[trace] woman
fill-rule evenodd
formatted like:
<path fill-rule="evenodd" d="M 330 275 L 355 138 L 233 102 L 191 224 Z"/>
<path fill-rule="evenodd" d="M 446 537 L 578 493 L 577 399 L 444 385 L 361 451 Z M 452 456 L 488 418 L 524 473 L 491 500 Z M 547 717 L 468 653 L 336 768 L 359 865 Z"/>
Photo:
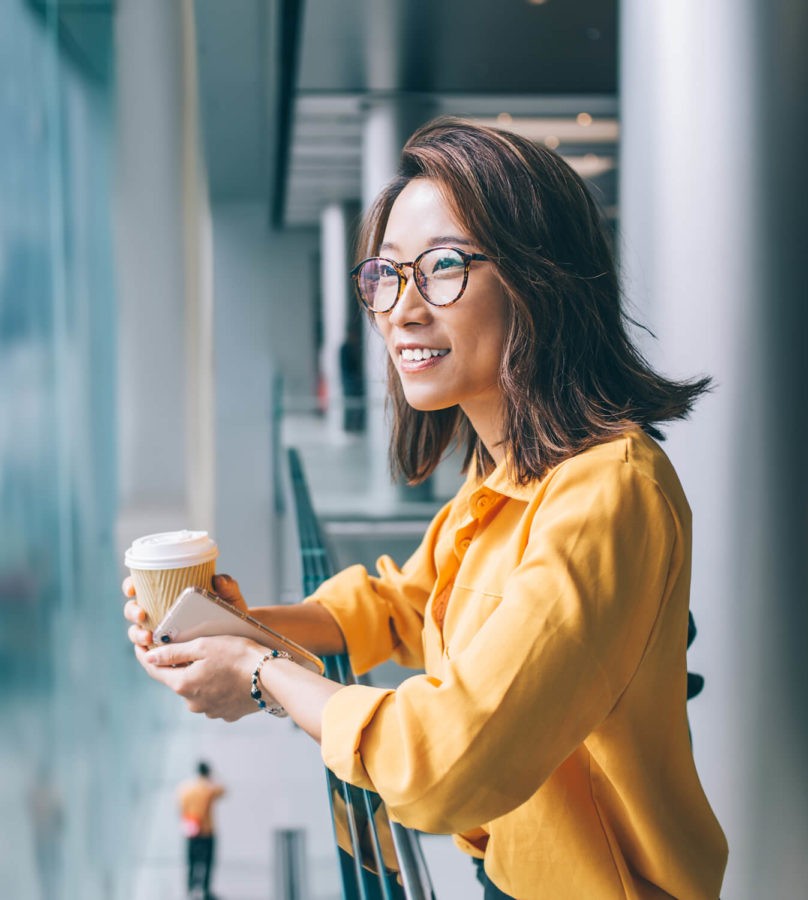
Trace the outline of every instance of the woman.
<path fill-rule="evenodd" d="M 395 415 L 391 452 L 394 467 L 413 483 L 428 476 L 453 441 L 465 445 L 467 480 L 429 526 L 421 546 L 401 569 L 383 556 L 376 577 L 357 565 L 336 575 L 301 606 L 252 609 L 256 617 L 322 655 L 346 650 L 360 674 L 388 658 L 425 670 L 393 691 L 358 685 L 342 687 L 279 658 L 260 668 L 258 681 L 321 746 L 326 764 L 345 780 L 377 791 L 400 822 L 425 831 L 453 833 L 460 848 L 484 862 L 488 896 L 527 898 L 717 898 L 726 860 L 726 841 L 700 786 L 691 753 L 686 716 L 686 650 L 691 539 L 689 507 L 671 464 L 656 443 L 659 423 L 685 416 L 709 381 L 671 382 L 654 373 L 629 341 L 611 254 L 594 204 L 579 178 L 558 156 L 515 135 L 450 119 L 421 128 L 405 146 L 399 175 L 385 188 L 367 218 L 361 243 L 366 257 L 352 272 L 359 295 L 389 351 L 389 384 Z M 145 652 L 149 635 L 135 624 L 129 631 L 145 669 L 207 715 L 235 719 L 256 708 L 246 687 L 263 649 L 240 638 L 214 638 Z M 241 604 L 237 586 L 221 576 L 215 588 Z M 130 602 L 126 615 L 137 624 L 142 612 Z"/>

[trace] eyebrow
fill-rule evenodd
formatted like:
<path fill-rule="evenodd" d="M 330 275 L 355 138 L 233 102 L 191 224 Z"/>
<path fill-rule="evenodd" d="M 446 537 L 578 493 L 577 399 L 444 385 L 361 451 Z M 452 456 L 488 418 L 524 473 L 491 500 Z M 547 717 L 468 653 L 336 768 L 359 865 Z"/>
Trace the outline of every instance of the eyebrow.
<path fill-rule="evenodd" d="M 430 238 L 426 243 L 426 248 L 432 248 L 442 246 L 471 246 L 475 243 L 469 239 L 455 235 L 441 235 Z M 384 251 L 399 251 L 398 245 L 392 242 L 384 241 L 379 248 L 379 252 Z"/>

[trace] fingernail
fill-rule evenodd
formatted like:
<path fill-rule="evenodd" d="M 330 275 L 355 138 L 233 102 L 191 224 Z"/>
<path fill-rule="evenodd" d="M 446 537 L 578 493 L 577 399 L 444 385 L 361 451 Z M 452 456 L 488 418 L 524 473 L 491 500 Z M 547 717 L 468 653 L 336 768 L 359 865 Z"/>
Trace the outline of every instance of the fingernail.
<path fill-rule="evenodd" d="M 233 581 L 232 580 L 232 578 L 227 574 L 223 573 L 219 573 L 214 576 L 218 580 L 223 580 L 227 582 Z"/>

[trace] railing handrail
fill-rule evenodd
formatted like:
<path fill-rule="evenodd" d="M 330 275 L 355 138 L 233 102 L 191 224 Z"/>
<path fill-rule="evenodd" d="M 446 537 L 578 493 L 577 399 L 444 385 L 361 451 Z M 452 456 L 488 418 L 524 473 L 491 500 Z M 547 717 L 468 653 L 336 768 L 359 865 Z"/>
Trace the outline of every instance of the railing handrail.
<path fill-rule="evenodd" d="M 423 855 L 415 833 L 390 820 L 377 793 L 347 784 L 326 768 L 326 776 L 340 864 L 344 900 L 399 900 L 434 900 L 434 895 Z M 335 572 L 319 521 L 312 504 L 300 455 L 293 447 L 287 453 L 297 524 L 304 594 L 308 595 Z M 326 676 L 345 684 L 352 684 L 356 681 L 346 654 L 325 658 Z M 351 845 L 350 853 L 339 846 L 335 805 L 335 797 L 341 798 L 344 805 Z M 386 864 L 376 819 L 389 825 L 392 841 L 391 853 L 395 856 L 398 868 L 392 869 Z M 374 872 L 363 865 L 362 822 L 368 831 Z M 400 872 L 400 882 L 395 875 Z"/>

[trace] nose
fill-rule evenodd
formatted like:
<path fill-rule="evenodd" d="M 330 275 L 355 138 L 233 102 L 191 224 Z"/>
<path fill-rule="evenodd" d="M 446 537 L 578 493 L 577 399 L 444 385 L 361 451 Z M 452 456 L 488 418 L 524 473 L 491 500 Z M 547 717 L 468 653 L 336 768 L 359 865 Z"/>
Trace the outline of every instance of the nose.
<path fill-rule="evenodd" d="M 415 282 L 415 274 L 410 269 L 410 273 L 400 297 L 387 318 L 391 324 L 399 327 L 411 324 L 425 324 L 431 316 L 431 309 L 429 305 L 419 292 Z"/>

